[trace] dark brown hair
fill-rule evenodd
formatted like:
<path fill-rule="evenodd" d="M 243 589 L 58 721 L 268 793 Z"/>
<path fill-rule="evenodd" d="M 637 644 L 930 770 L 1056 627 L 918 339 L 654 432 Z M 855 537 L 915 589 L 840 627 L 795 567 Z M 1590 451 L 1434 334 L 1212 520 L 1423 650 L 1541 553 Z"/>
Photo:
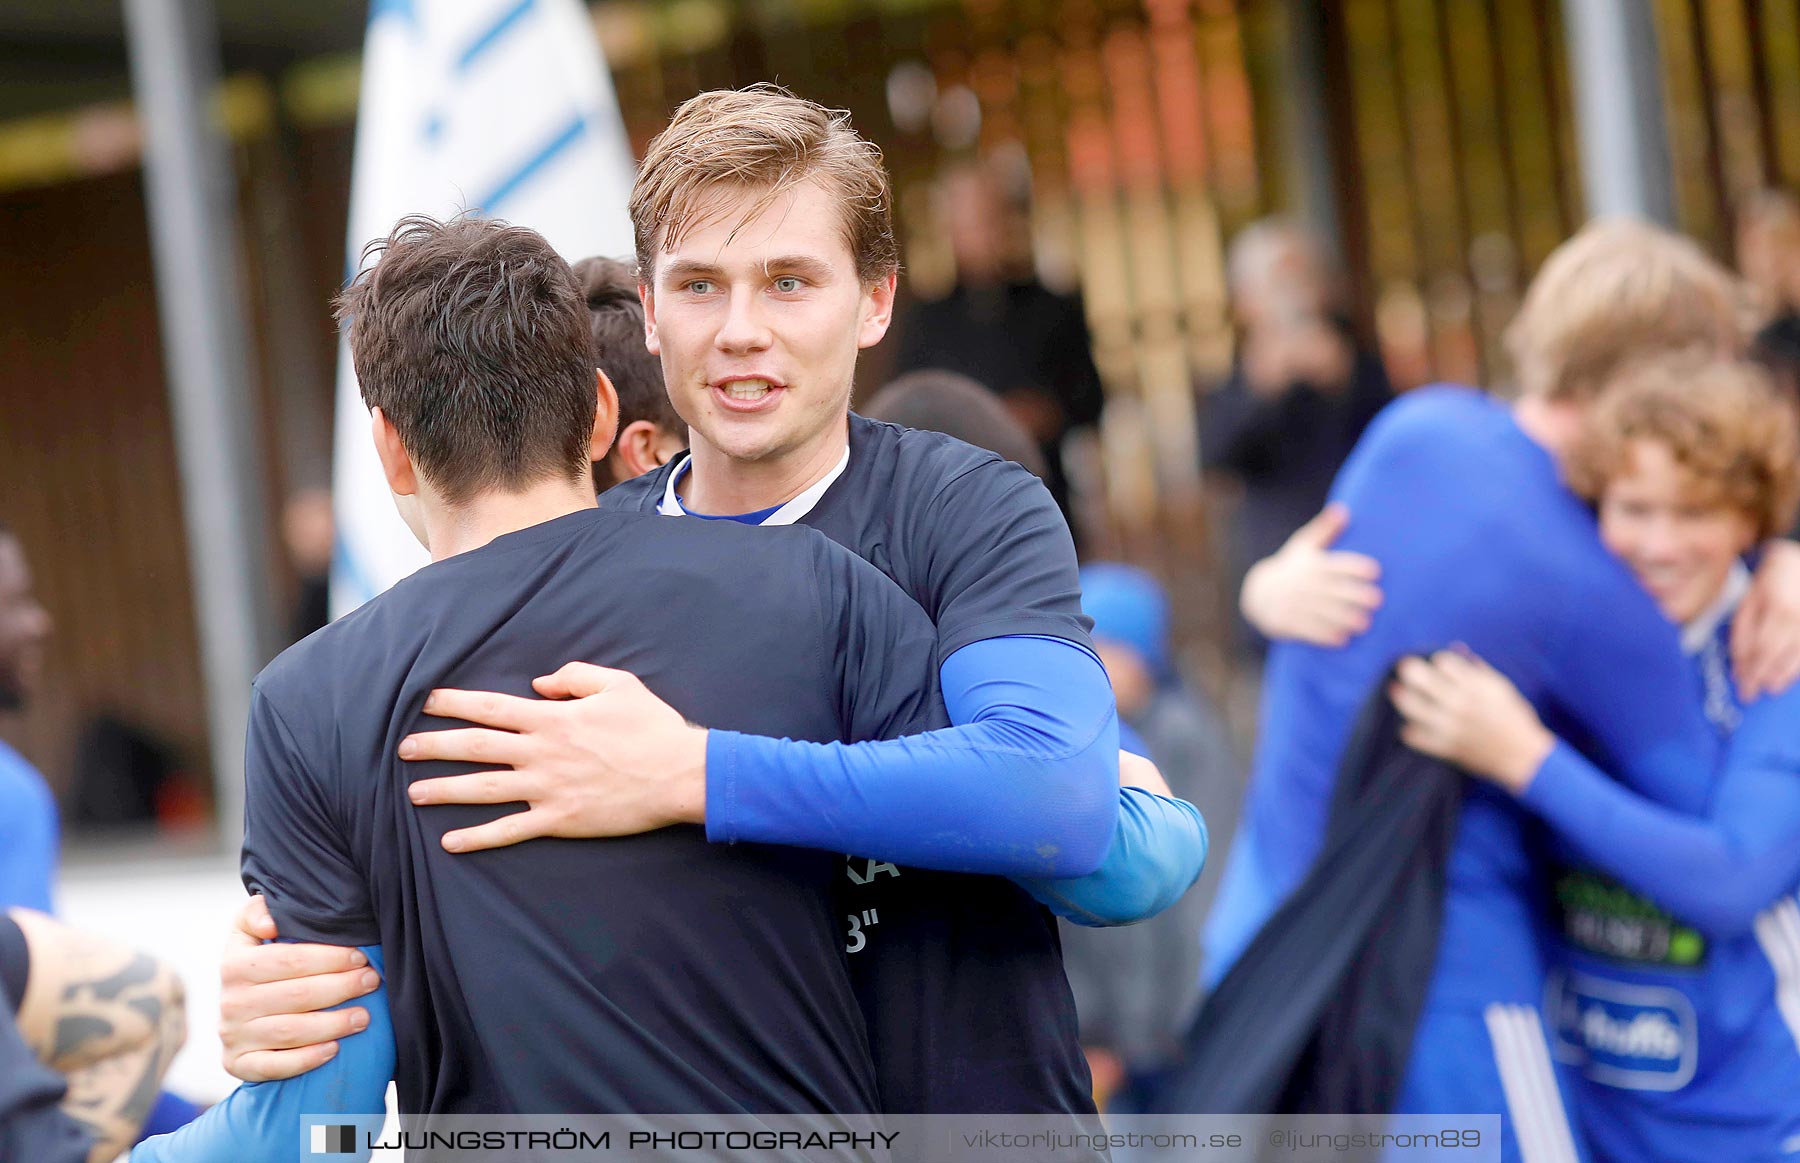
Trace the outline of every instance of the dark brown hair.
<path fill-rule="evenodd" d="M 644 315 L 636 274 L 628 263 L 605 257 L 588 257 L 577 262 L 573 269 L 585 297 L 593 363 L 605 372 L 617 390 L 619 405 L 618 427 L 622 430 L 634 421 L 647 420 L 663 431 L 680 436 L 686 428 L 675 412 L 664 384 L 660 360 L 646 349 Z"/>
<path fill-rule="evenodd" d="M 575 481 L 586 473 L 596 405 L 595 376 L 583 299 L 570 267 L 536 231 L 467 215 L 444 222 L 416 214 L 400 220 L 388 237 L 364 248 L 363 259 L 375 258 L 338 297 L 335 314 L 346 331 L 365 404 L 382 409 L 422 475 L 453 505 L 487 490 L 514 491 L 553 475 Z"/>

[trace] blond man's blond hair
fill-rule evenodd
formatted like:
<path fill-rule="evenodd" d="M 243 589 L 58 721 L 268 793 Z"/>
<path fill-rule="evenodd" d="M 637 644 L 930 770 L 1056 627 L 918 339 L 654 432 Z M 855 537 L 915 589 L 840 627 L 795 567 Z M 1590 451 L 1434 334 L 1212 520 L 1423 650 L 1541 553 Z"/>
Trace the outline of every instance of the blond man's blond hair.
<path fill-rule="evenodd" d="M 836 198 L 842 215 L 842 227 L 861 280 L 874 283 L 898 271 L 900 254 L 893 230 L 891 185 L 879 148 L 854 132 L 847 111 L 829 109 L 798 97 L 776 85 L 761 83 L 742 89 L 703 92 L 682 103 L 666 129 L 651 141 L 636 176 L 629 205 L 634 228 L 640 279 L 650 279 L 656 252 L 679 243 L 683 235 L 708 219 L 739 211 L 740 207 L 700 207 L 719 188 L 738 189 L 754 197 L 740 208 L 753 214 L 798 184 L 815 180 Z"/>
<path fill-rule="evenodd" d="M 1567 461 L 1568 482 L 1579 494 L 1598 501 L 1612 479 L 1629 470 L 1632 443 L 1646 441 L 1664 446 L 1690 478 L 1701 504 L 1726 506 L 1748 517 L 1762 539 L 1790 529 L 1800 497 L 1800 427 L 1793 406 L 1760 367 L 1701 348 L 1662 354 L 1629 363 L 1611 378 L 1588 417 L 1588 430 Z"/>
<path fill-rule="evenodd" d="M 1589 224 L 1552 252 L 1533 280 L 1505 338 L 1521 394 L 1568 402 L 1590 401 L 1622 364 L 1637 356 L 1661 350 L 1698 346 L 1735 354 L 1743 345 L 1743 300 L 1736 278 L 1687 238 L 1633 219 L 1602 219 Z"/>

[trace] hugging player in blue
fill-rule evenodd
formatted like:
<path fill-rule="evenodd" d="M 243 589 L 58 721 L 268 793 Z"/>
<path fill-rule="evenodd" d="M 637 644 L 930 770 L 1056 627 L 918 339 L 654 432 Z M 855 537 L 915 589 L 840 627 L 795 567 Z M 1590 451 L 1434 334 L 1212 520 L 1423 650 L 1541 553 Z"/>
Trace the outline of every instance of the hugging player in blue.
<path fill-rule="evenodd" d="M 1555 737 L 1498 671 L 1455 652 L 1405 663 L 1395 696 L 1414 746 L 1446 758 L 1510 793 L 1552 829 L 1558 842 L 1552 914 L 1560 940 L 1546 1003 L 1558 1055 L 1580 1072 L 1577 1110 L 1596 1157 L 1612 1163 L 1698 1159 L 1775 1163 L 1800 1153 L 1800 755 L 1800 687 L 1751 701 L 1741 698 L 1729 671 L 1727 642 L 1750 578 L 1740 557 L 1759 540 L 1790 527 L 1800 480 L 1800 442 L 1792 410 L 1753 367 L 1686 357 L 1650 362 L 1630 370 L 1612 385 L 1592 416 L 1590 439 L 1571 461 L 1572 480 L 1597 503 L 1602 536 L 1682 629 L 1682 647 L 1710 721 L 1726 743 L 1728 760 L 1717 774 L 1699 770 L 1683 797 L 1652 796 L 1608 777 L 1571 743 Z"/>

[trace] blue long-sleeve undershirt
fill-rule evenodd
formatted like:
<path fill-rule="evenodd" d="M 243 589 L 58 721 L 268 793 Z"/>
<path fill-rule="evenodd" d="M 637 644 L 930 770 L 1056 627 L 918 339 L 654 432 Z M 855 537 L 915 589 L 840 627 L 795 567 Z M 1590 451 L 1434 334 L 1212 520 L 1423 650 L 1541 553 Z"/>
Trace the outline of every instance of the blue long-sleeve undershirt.
<path fill-rule="evenodd" d="M 1120 815 L 1112 846 L 1100 868 L 1088 876 L 1068 879 L 1013 878 L 1036 899 L 1063 918 L 1090 928 L 1130 924 L 1153 917 L 1175 903 L 1199 878 L 1208 850 L 1208 832 L 1198 808 L 1184 800 L 1160 795 L 1138 787 L 1120 788 Z"/>
<path fill-rule="evenodd" d="M 715 842 L 753 841 L 860 854 L 945 871 L 1025 876 L 1084 877 L 1102 865 L 1118 822 L 1118 719 L 1106 673 L 1092 653 L 1062 639 L 1016 636 L 979 641 L 954 652 L 940 667 L 944 702 L 953 726 L 898 739 L 850 744 L 804 742 L 713 730 L 707 748 L 707 834 Z"/>
<path fill-rule="evenodd" d="M 880 855 L 885 859 L 949 871 L 1009 875 L 1059 915 L 1087 925 L 1131 924 L 1167 907 L 1197 879 L 1204 861 L 1207 837 L 1197 811 L 1183 801 L 1117 785 L 1118 720 L 1106 674 L 1092 653 L 1064 639 L 1009 635 L 964 646 L 943 663 L 940 678 L 951 727 L 899 740 L 851 745 L 805 743 L 714 731 L 708 749 L 708 836 L 716 841 L 748 840 Z"/>
<path fill-rule="evenodd" d="M 1716 940 L 1751 932 L 1756 916 L 1800 881 L 1800 775 L 1790 743 L 1767 749 L 1739 733 L 1706 817 L 1688 815 L 1643 798 L 1610 778 L 1567 744 L 1559 741 L 1521 797 L 1582 860 L 1606 872 Z"/>
<path fill-rule="evenodd" d="M 131 1152 L 128 1163 L 242 1163 L 247 1159 L 262 1163 L 296 1163 L 315 1156 L 306 1151 L 302 1131 L 302 1115 L 332 1115 L 357 1122 L 356 1150 L 348 1155 L 332 1155 L 356 1163 L 368 1159 L 363 1128 L 378 1131 L 386 1110 L 386 1091 L 396 1066 L 394 1033 L 385 982 L 374 992 L 338 1006 L 364 1006 L 371 1018 L 367 1029 L 339 1040 L 339 1053 L 323 1066 L 293 1078 L 271 1082 L 242 1084 L 225 1099 L 176 1132 L 145 1140 Z M 385 973 L 380 945 L 362 948 L 377 972 Z"/>

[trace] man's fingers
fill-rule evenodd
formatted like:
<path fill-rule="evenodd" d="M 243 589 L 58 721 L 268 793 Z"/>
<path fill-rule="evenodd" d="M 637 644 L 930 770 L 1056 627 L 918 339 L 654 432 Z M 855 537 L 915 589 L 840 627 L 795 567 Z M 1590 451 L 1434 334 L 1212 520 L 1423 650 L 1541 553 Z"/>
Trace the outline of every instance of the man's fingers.
<path fill-rule="evenodd" d="M 230 1031 L 232 1046 L 255 1047 L 245 1053 L 291 1050 L 325 1044 L 366 1029 L 369 1021 L 367 1010 L 360 1007 L 300 1014 L 282 1014 L 259 1018 L 236 1024 Z"/>
<path fill-rule="evenodd" d="M 1748 688 L 1754 675 L 1763 628 L 1763 614 L 1767 607 L 1759 589 L 1753 585 L 1743 598 L 1732 620 L 1729 645 L 1736 678 L 1745 695 L 1749 695 Z"/>
<path fill-rule="evenodd" d="M 1364 582 L 1374 582 L 1380 579 L 1381 573 L 1380 563 L 1374 558 L 1363 554 L 1346 551 L 1333 551 L 1326 555 L 1326 562 L 1332 574 Z M 1378 588 L 1374 592 L 1378 601 L 1381 595 Z"/>
<path fill-rule="evenodd" d="M 1454 649 L 1440 651 L 1433 655 L 1431 661 L 1434 668 L 1444 681 L 1443 686 L 1447 689 L 1463 685 L 1476 677 L 1480 673 L 1473 657 Z"/>
<path fill-rule="evenodd" d="M 269 913 L 261 894 L 250 897 L 234 916 L 226 941 L 226 951 L 254 948 L 278 937 L 275 923 Z"/>
<path fill-rule="evenodd" d="M 349 971 L 367 966 L 367 958 L 360 950 L 349 947 L 319 944 L 283 944 L 264 945 L 252 950 L 245 950 L 228 959 L 221 973 L 225 985 L 258 984 Z"/>
<path fill-rule="evenodd" d="M 1396 668 L 1396 674 L 1401 684 L 1408 689 L 1435 702 L 1439 700 L 1446 686 L 1443 673 L 1429 660 L 1415 656 L 1409 656 L 1401 659 Z"/>
<path fill-rule="evenodd" d="M 1402 743 L 1416 751 L 1429 755 L 1440 755 L 1442 751 L 1437 736 L 1423 727 L 1409 722 L 1403 725 L 1398 733 Z"/>
<path fill-rule="evenodd" d="M 379 975 L 371 968 L 366 968 L 247 986 L 222 992 L 220 1006 L 221 1018 L 239 1027 L 261 1019 L 288 1015 L 304 1015 L 338 1006 L 369 993 L 379 985 Z M 337 1033 L 328 1033 L 324 1037 L 337 1037 Z"/>
<path fill-rule="evenodd" d="M 1337 577 L 1331 579 L 1322 596 L 1331 600 L 1352 606 L 1361 611 L 1371 612 L 1379 608 L 1383 601 L 1383 593 L 1378 586 L 1360 579 L 1348 577 Z"/>
<path fill-rule="evenodd" d="M 429 693 L 423 708 L 425 713 L 443 718 L 457 719 L 514 732 L 526 730 L 542 721 L 542 701 L 494 692 L 438 688 Z"/>
<path fill-rule="evenodd" d="M 538 780 L 524 773 L 510 769 L 436 778 L 413 782 L 408 789 L 409 798 L 414 805 L 449 804 L 476 804 L 489 805 L 516 802 L 529 802 L 535 799 L 539 789 Z"/>
<path fill-rule="evenodd" d="M 245 1082 L 265 1082 L 292 1078 L 321 1066 L 335 1057 L 339 1049 L 337 1042 L 332 1041 L 295 1050 L 249 1052 L 235 1057 L 227 1053 L 223 1064 L 228 1073 Z"/>
<path fill-rule="evenodd" d="M 1343 645 L 1349 638 L 1367 631 L 1370 623 L 1369 615 L 1364 608 L 1352 602 L 1346 602 L 1333 599 L 1319 604 L 1314 613 L 1317 627 L 1323 634 L 1334 639 L 1334 645 Z"/>
<path fill-rule="evenodd" d="M 526 761 L 529 751 L 529 744 L 524 736 L 508 731 L 479 728 L 458 728 L 445 730 L 417 732 L 403 739 L 398 749 L 399 758 L 407 761 L 444 760 L 495 765 L 517 766 Z"/>
<path fill-rule="evenodd" d="M 238 928 L 241 932 L 261 940 L 275 940 L 279 935 L 276 924 L 268 909 L 266 900 L 261 894 L 251 895 L 237 915 Z"/>
<path fill-rule="evenodd" d="M 511 814 L 485 824 L 446 833 L 443 839 L 443 846 L 448 852 L 462 853 L 485 850 L 513 845 L 527 840 L 554 834 L 555 819 L 549 812 L 530 810 Z"/>
<path fill-rule="evenodd" d="M 532 684 L 537 693 L 548 699 L 566 699 L 587 697 L 604 691 L 621 681 L 633 678 L 628 672 L 581 662 L 570 662 L 552 674 L 534 679 Z"/>
<path fill-rule="evenodd" d="M 1290 544 L 1299 543 L 1323 549 L 1331 545 L 1347 526 L 1349 519 L 1349 509 L 1340 503 L 1332 503 L 1298 529 L 1289 539 Z"/>
<path fill-rule="evenodd" d="M 1740 684 L 1742 696 L 1747 700 L 1786 690 L 1800 673 L 1800 640 L 1786 633 L 1778 635 L 1772 625 L 1760 639 Z"/>
<path fill-rule="evenodd" d="M 1417 723 L 1430 717 L 1435 709 L 1433 704 L 1416 690 L 1403 683 L 1394 683 L 1389 685 L 1389 697 L 1398 712 L 1410 723 Z"/>

